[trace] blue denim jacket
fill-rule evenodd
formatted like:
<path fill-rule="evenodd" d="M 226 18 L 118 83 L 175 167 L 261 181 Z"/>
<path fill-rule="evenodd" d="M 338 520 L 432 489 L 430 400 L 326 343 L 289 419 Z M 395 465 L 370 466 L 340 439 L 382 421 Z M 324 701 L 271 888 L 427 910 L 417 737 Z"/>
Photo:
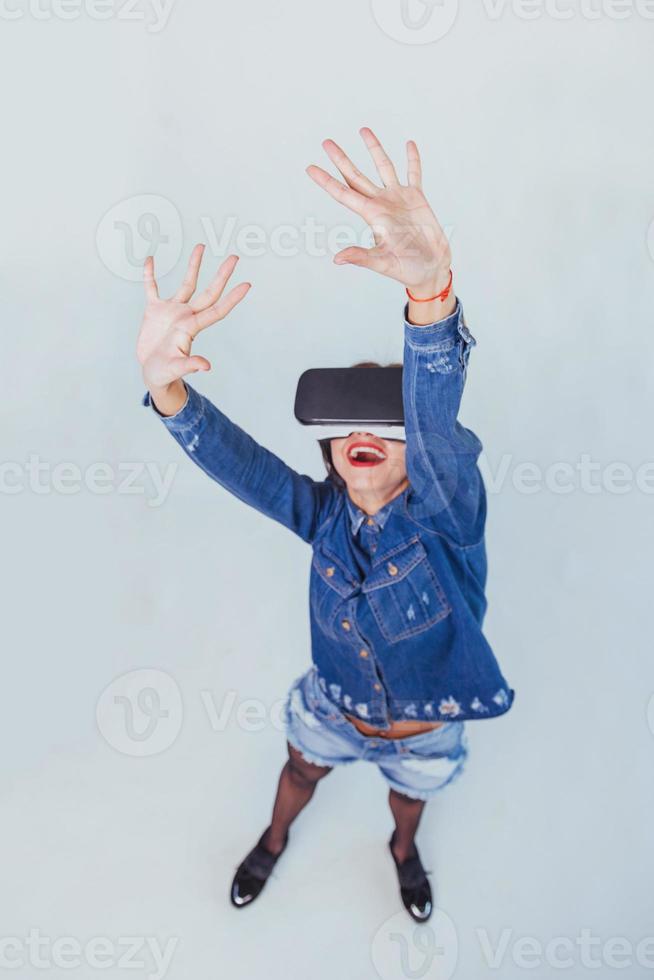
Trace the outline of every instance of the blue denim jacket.
<path fill-rule="evenodd" d="M 486 558 L 484 540 L 486 497 L 477 461 L 482 446 L 476 436 L 457 421 L 470 351 L 475 341 L 465 325 L 461 303 L 448 319 L 424 327 L 404 323 L 403 395 L 409 487 L 370 519 L 329 479 L 320 481 L 298 473 L 253 439 L 188 384 L 187 404 L 174 416 L 160 418 L 194 463 L 231 493 L 291 530 L 313 547 L 309 595 L 312 655 L 321 687 L 334 706 L 384 730 L 396 719 L 429 721 L 486 719 L 507 712 L 515 694 L 508 686 L 481 628 L 485 610 Z"/>

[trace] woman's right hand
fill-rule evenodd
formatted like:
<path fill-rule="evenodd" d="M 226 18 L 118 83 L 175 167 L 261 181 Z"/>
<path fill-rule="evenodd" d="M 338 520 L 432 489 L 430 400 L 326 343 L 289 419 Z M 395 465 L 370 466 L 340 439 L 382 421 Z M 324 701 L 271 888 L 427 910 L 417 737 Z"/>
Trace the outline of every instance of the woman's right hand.
<path fill-rule="evenodd" d="M 238 261 L 238 257 L 232 254 L 220 266 L 214 278 L 207 288 L 194 297 L 205 245 L 198 244 L 193 250 L 185 278 L 180 288 L 171 299 L 160 299 L 154 275 L 154 259 L 147 257 L 144 268 L 144 280 L 147 303 L 137 342 L 137 357 L 142 367 L 143 379 L 159 411 L 165 415 L 172 415 L 181 409 L 186 399 L 186 389 L 181 379 L 186 375 L 212 369 L 209 361 L 204 357 L 191 354 L 192 343 L 199 332 L 224 318 L 246 296 L 251 284 L 244 281 L 221 297 Z"/>

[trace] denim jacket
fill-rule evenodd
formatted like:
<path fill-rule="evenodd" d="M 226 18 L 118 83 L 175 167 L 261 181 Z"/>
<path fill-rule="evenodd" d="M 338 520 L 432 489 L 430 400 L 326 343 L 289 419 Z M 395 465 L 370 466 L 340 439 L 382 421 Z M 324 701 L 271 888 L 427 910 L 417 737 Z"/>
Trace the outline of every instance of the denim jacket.
<path fill-rule="evenodd" d="M 404 323 L 403 394 L 408 488 L 370 518 L 330 478 L 319 481 L 295 471 L 248 435 L 188 384 L 186 405 L 174 416 L 160 418 L 187 455 L 208 475 L 241 500 L 287 527 L 312 546 L 309 599 L 312 657 L 322 690 L 335 706 L 383 730 L 399 719 L 424 721 L 488 719 L 508 711 L 514 697 L 483 634 L 486 569 L 484 535 L 486 497 L 477 462 L 482 446 L 476 436 L 457 421 L 470 351 L 475 341 L 466 326 L 460 302 L 448 319 L 424 327 Z M 152 405 L 147 393 L 142 402 Z"/>

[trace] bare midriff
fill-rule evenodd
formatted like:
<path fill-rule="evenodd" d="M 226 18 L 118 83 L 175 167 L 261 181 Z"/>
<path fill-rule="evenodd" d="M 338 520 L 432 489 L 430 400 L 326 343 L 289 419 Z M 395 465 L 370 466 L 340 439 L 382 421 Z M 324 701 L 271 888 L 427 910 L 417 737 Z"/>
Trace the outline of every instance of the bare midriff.
<path fill-rule="evenodd" d="M 388 729 L 379 729 L 372 726 L 349 714 L 344 715 L 362 735 L 386 738 L 404 738 L 423 733 L 427 731 L 442 727 L 445 722 L 396 721 L 393 721 Z"/>

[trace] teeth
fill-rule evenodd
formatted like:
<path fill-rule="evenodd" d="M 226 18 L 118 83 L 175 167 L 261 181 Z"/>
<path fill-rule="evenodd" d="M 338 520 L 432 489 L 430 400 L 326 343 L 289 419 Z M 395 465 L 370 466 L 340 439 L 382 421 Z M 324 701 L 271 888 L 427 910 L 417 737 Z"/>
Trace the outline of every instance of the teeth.
<path fill-rule="evenodd" d="M 371 454 L 376 456 L 382 460 L 386 458 L 385 454 L 375 447 L 370 446 L 368 447 L 355 447 L 350 451 L 349 455 L 353 457 L 357 457 L 364 454 Z"/>

